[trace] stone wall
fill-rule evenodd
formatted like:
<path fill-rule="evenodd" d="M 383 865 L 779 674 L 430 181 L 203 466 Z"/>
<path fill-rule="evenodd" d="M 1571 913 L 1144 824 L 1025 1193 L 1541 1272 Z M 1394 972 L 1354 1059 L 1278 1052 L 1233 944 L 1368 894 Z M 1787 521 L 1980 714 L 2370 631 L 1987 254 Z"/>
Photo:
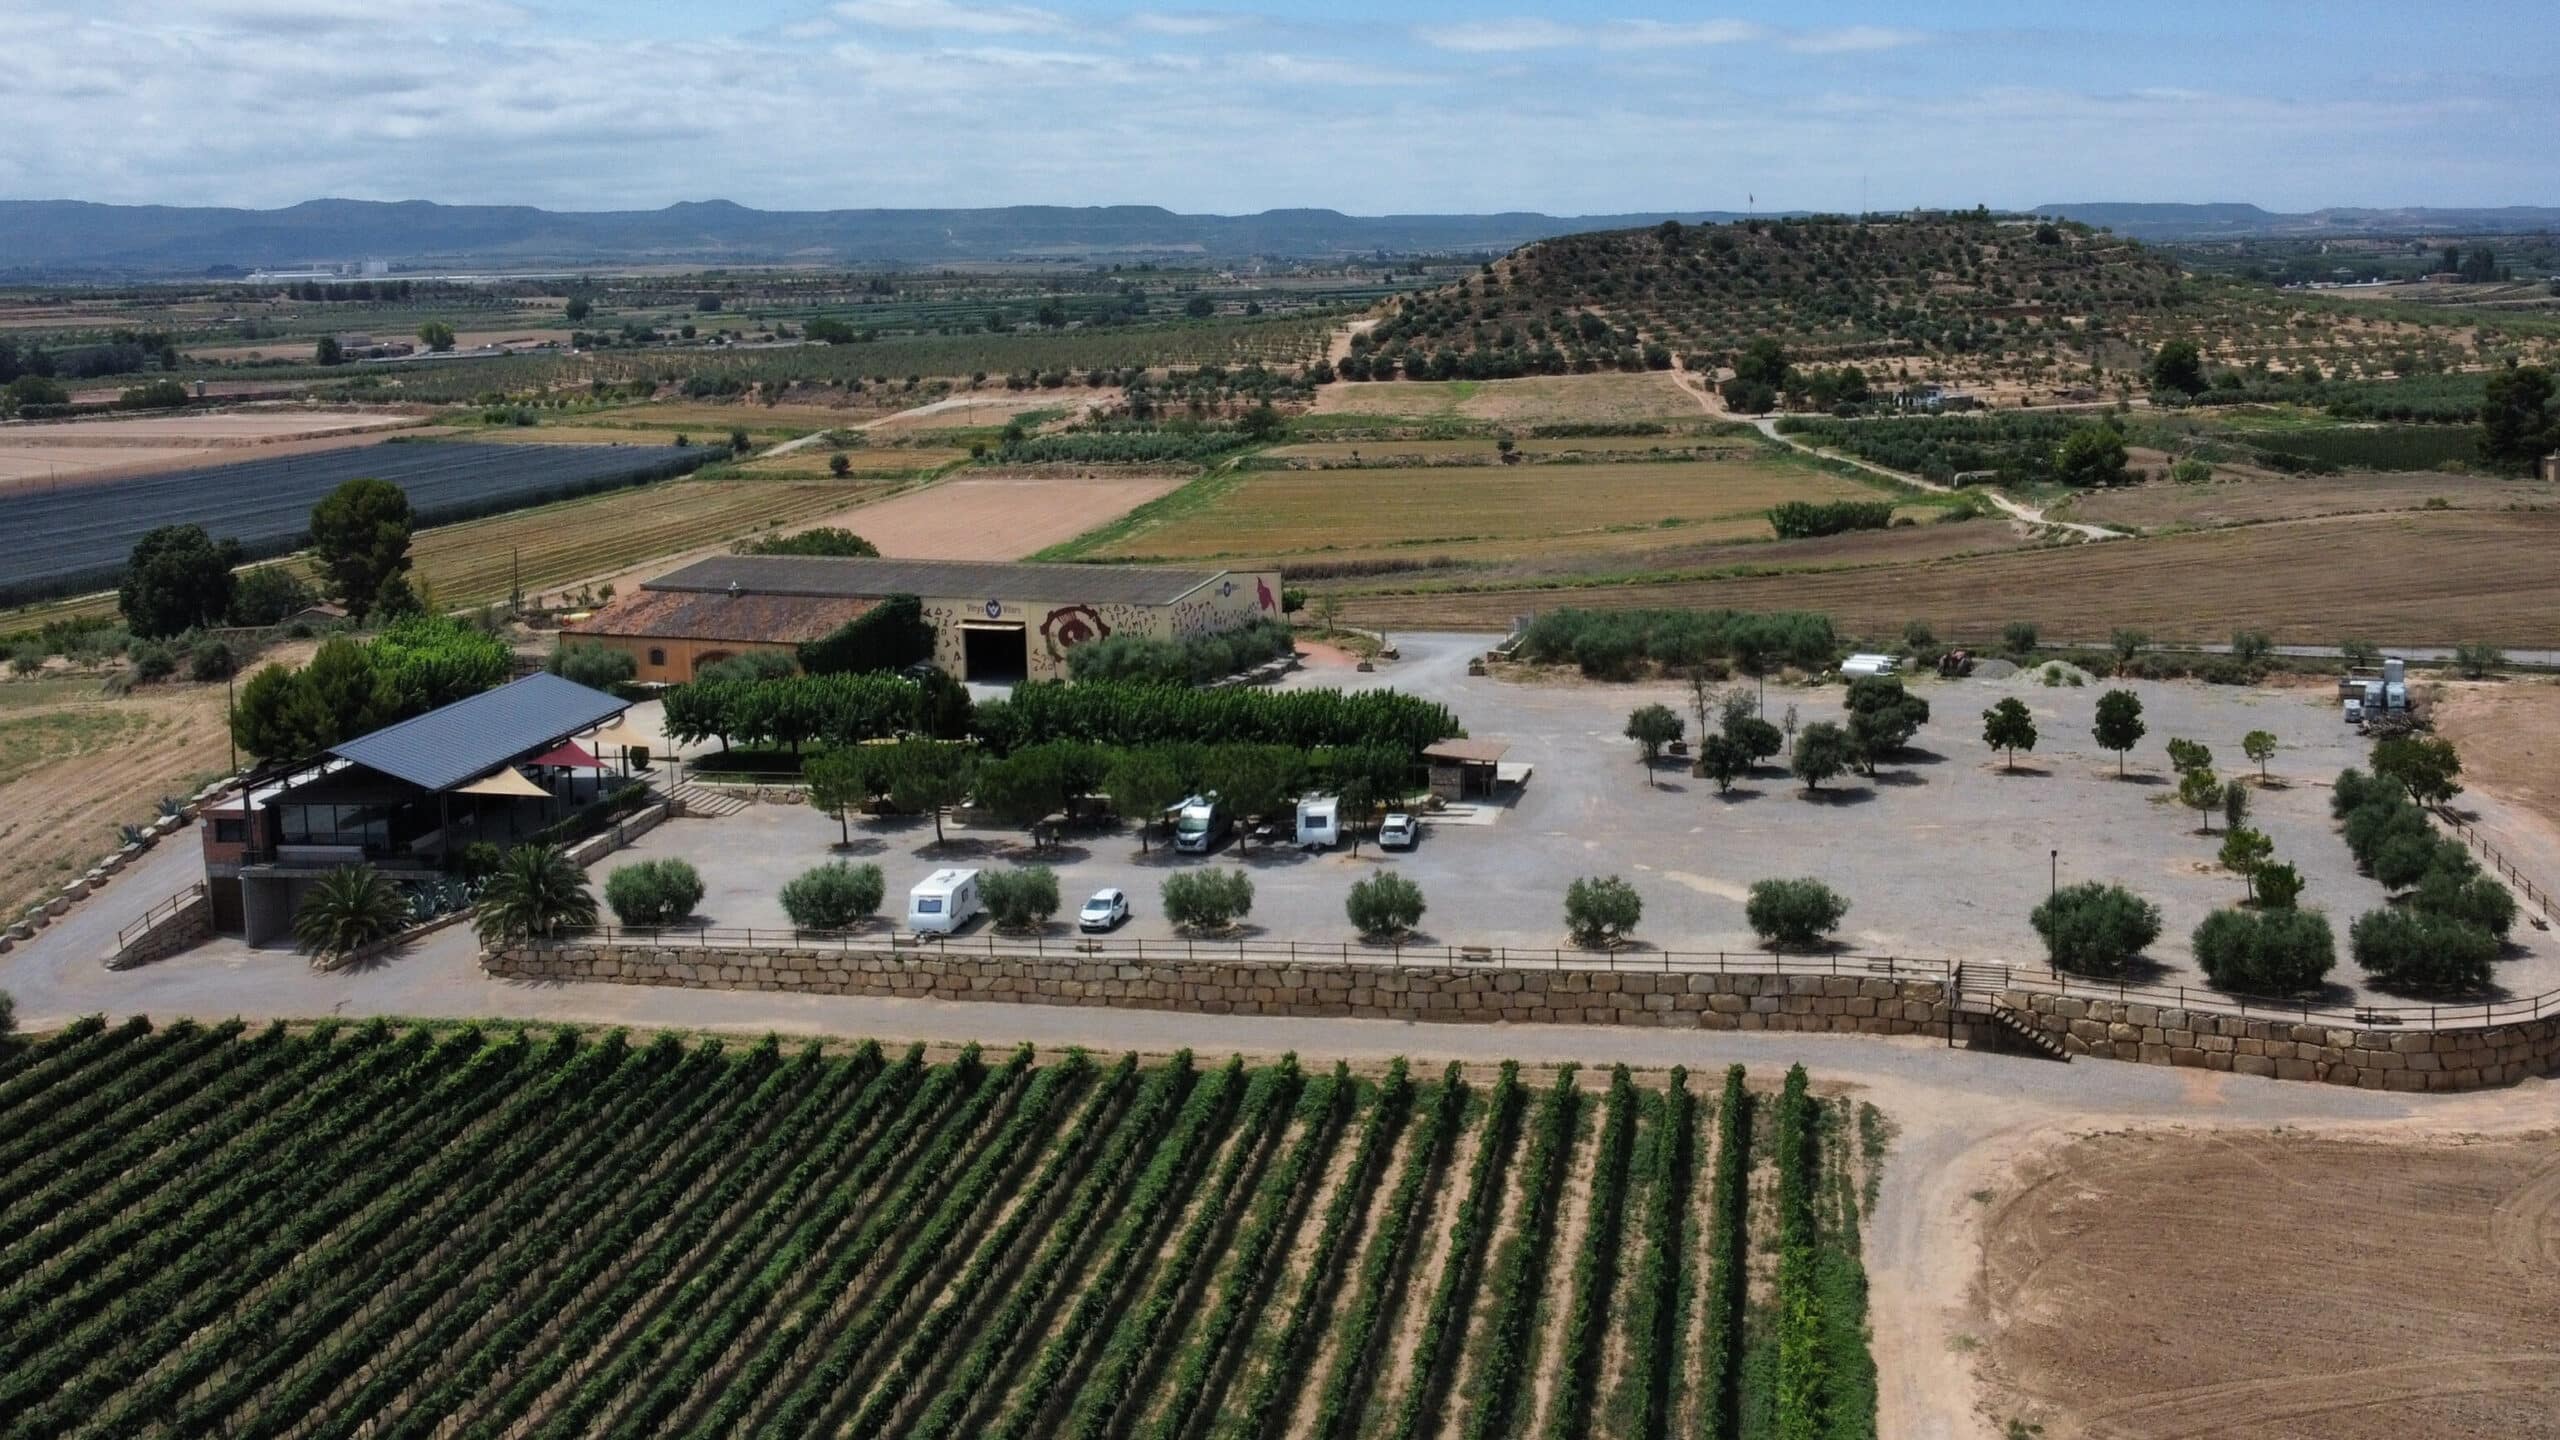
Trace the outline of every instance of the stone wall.
<path fill-rule="evenodd" d="M 2240 1017 L 2109 999 L 2012 990 L 2003 997 L 2010 1008 L 2061 1042 L 2069 1054 L 2391 1090 L 2463 1090 L 2503 1085 L 2550 1072 L 2560 1057 L 2560 1017 L 2456 1029 L 2350 1028 L 2265 1017 Z"/>
<path fill-rule="evenodd" d="M 1212 1014 L 1375 1018 L 1423 1021 L 1657 1025 L 1717 1030 L 1820 1031 L 1892 1035 L 1941 1034 L 1947 1018 L 1939 982 L 1860 975 L 1785 975 L 1436 967 L 1353 964 L 1146 960 L 1065 954 L 1046 960 L 917 949 L 712 949 L 624 944 L 513 947 L 483 957 L 489 974 L 509 979 L 572 980 L 910 998 L 1177 1010 Z"/>

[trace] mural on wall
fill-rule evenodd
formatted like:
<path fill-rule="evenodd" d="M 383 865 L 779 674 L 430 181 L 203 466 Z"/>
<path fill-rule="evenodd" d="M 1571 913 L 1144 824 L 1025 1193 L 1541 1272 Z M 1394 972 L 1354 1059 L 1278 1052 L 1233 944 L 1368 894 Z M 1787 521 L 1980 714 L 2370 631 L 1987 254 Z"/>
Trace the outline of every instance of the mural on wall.
<path fill-rule="evenodd" d="M 1041 624 L 1040 629 L 1050 655 L 1061 657 L 1068 648 L 1107 638 L 1114 629 L 1091 605 L 1076 604 L 1059 607 L 1050 611 Z"/>

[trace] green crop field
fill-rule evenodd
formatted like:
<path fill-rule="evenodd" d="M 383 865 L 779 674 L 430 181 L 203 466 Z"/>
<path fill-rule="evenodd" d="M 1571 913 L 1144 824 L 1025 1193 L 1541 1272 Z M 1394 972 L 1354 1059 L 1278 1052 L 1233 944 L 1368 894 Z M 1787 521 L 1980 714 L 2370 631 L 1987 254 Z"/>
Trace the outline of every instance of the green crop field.
<path fill-rule="evenodd" d="M 1491 561 L 1570 552 L 1582 554 L 1654 548 L 1673 538 L 1695 541 L 1769 536 L 1768 507 L 1785 500 L 1875 500 L 1889 493 L 1762 447 L 1753 447 L 1713 460 L 1497 465 L 1455 464 L 1218 472 L 1073 545 L 1066 553 L 1104 559 L 1245 560 L 1289 566 L 1297 559 L 1348 560 L 1432 555 Z"/>
<path fill-rule="evenodd" d="M 1735 1066 L 1716 1094 L 1692 1094 L 1685 1075 L 1420 1072 L 1100 1057 L 797 1048 L 468 1027 L 245 1027 L 84 1022 L 0 1060 L 0 1435 L 542 1436 L 1270 1437 L 1779 1434 L 1873 1435 L 1876 1385 L 1867 1339 L 1860 1216 L 1886 1137 L 1877 1112 L 1812 1096 L 1798 1068 L 1779 1094 L 1752 1094 Z"/>

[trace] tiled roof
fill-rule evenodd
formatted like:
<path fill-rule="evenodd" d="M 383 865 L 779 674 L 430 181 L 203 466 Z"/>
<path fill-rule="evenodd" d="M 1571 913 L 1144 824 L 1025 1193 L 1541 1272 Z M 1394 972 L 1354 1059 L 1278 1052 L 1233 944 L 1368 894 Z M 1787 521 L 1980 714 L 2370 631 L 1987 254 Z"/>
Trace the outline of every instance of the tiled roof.
<path fill-rule="evenodd" d="M 873 608 L 877 600 L 760 593 L 728 594 L 725 589 L 700 592 L 647 589 L 616 599 L 586 619 L 563 626 L 564 635 L 606 635 L 635 638 L 696 640 L 736 643 L 796 644 L 819 639 Z"/>

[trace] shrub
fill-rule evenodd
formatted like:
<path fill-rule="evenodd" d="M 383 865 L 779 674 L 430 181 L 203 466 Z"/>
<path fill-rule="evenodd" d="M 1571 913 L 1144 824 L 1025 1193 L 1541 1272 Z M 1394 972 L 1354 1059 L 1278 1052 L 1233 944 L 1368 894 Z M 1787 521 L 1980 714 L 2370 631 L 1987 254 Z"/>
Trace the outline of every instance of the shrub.
<path fill-rule="evenodd" d="M 1847 768 L 1852 755 L 1850 736 L 1839 724 L 1827 721 L 1817 721 L 1804 726 L 1797 736 L 1791 757 L 1790 771 L 1810 790 L 1818 789 L 1822 781 L 1842 773 Z"/>
<path fill-rule="evenodd" d="M 1077 681 L 1123 681 L 1168 684 L 1201 684 L 1243 671 L 1292 652 L 1294 642 L 1290 627 L 1277 619 L 1258 619 L 1238 629 L 1174 640 L 1126 633 L 1075 646 L 1066 653 L 1070 676 Z"/>
<path fill-rule="evenodd" d="M 1629 936 L 1642 917 L 1642 897 L 1632 885 L 1617 876 L 1577 878 L 1569 884 L 1565 900 L 1565 916 L 1569 934 L 1577 944 L 1593 948 L 1613 946 Z"/>
<path fill-rule="evenodd" d="M 2014 621 L 2005 625 L 2003 631 L 2003 647 L 2010 655 L 2022 657 L 2030 653 L 2036 648 L 2040 634 L 2038 626 L 2032 622 Z"/>
<path fill-rule="evenodd" d="M 506 852 L 493 842 L 475 841 L 465 845 L 459 853 L 457 867 L 466 880 L 481 881 L 497 872 L 504 862 Z"/>
<path fill-rule="evenodd" d="M 787 680 L 795 677 L 798 668 L 792 656 L 775 650 L 752 648 L 699 667 L 695 673 L 695 684 L 700 685 L 736 684 L 749 685 Z"/>
<path fill-rule="evenodd" d="M 558 648 L 545 664 L 549 673 L 597 690 L 609 690 L 617 685 L 630 682 L 636 675 L 636 660 L 625 651 L 590 642 L 569 642 Z"/>
<path fill-rule="evenodd" d="M 2158 907 L 2120 886 L 2091 881 L 2061 889 L 2032 912 L 2031 923 L 2048 948 L 2051 964 L 2057 969 L 2106 977 L 2121 974 L 2130 960 L 2159 938 L 2163 921 Z"/>
<path fill-rule="evenodd" d="M 1214 867 L 1179 873 L 1167 878 L 1162 887 L 1161 902 L 1166 919 L 1178 927 L 1200 930 L 1219 930 L 1231 926 L 1250 912 L 1253 896 L 1252 880 L 1242 870 L 1230 867 Z"/>
<path fill-rule="evenodd" d="M 920 599 L 912 595 L 898 594 L 885 597 L 871 609 L 819 639 L 799 645 L 796 653 L 800 668 L 811 675 L 847 674 L 897 670 L 929 658 L 933 649 L 933 630 L 923 617 Z"/>
<path fill-rule="evenodd" d="M 236 673 L 238 666 L 237 656 L 228 642 L 215 639 L 199 640 L 189 653 L 188 664 L 190 678 L 201 683 L 225 679 Z"/>
<path fill-rule="evenodd" d="M 1810 878 L 1761 880 L 1751 885 L 1746 904 L 1746 920 L 1763 943 L 1778 948 L 1812 948 L 1836 928 L 1849 909 L 1849 902 L 1818 880 Z"/>
<path fill-rule="evenodd" d="M 2459 845 L 2423 831 L 2393 834 L 2376 848 L 2368 865 L 2374 878 L 2388 890 L 2404 890 L 2418 885 L 2441 867 L 2459 873 L 2471 863 Z"/>
<path fill-rule="evenodd" d="M 177 658 L 171 647 L 158 641 L 144 640 L 135 642 L 129 653 L 135 680 L 146 682 L 163 679 L 176 672 Z"/>
<path fill-rule="evenodd" d="M 1894 506 L 1891 501 L 1849 501 L 1813 502 L 1794 500 L 1771 507 L 1766 513 L 1778 539 L 1823 537 L 1855 530 L 1885 529 L 1891 524 Z"/>
<path fill-rule="evenodd" d="M 1813 670 L 1830 664 L 1838 643 L 1828 616 L 1803 612 L 1750 613 L 1731 610 L 1692 611 L 1669 609 L 1590 610 L 1568 607 L 1541 614 L 1524 632 L 1521 654 L 1536 663 L 1571 663 L 1595 678 L 1626 678 L 1640 661 L 1685 667 L 1716 659 L 1733 660 L 1747 669 L 1779 662 Z"/>
<path fill-rule="evenodd" d="M 1008 931 L 1033 931 L 1044 927 L 1060 906 L 1060 892 L 1056 872 L 1047 866 L 1035 865 L 986 871 L 980 878 L 981 895 L 997 926 Z"/>
<path fill-rule="evenodd" d="M 778 901 L 795 927 L 806 930 L 833 931 L 847 929 L 877 914 L 885 895 L 885 879 L 879 866 L 872 864 L 852 865 L 840 860 L 805 870 L 782 887 Z"/>
<path fill-rule="evenodd" d="M 2252 912 L 2216 910 L 2193 932 L 2192 949 L 2210 984 L 2235 993 L 2278 996 L 2294 994 L 2319 986 L 2334 963 L 2334 940 L 2326 918 L 2317 913 L 2292 908 Z"/>
<path fill-rule="evenodd" d="M 2260 909 L 2295 909 L 2305 884 L 2297 868 L 2290 863 L 2266 862 L 2259 865 L 2252 878 Z"/>
<path fill-rule="evenodd" d="M 1416 928 L 1426 908 L 1422 892 L 1416 883 L 1393 871 L 1380 871 L 1353 883 L 1346 900 L 1347 917 L 1363 936 L 1374 940 L 1398 937 Z"/>
<path fill-rule="evenodd" d="M 2475 926 L 2503 940 L 2509 934 L 2518 910 L 2516 900 L 2503 884 L 2487 875 L 2441 863 L 2422 876 L 2408 902 L 2420 911 Z"/>
<path fill-rule="evenodd" d="M 2479 991 L 2489 983 L 2491 966 L 2499 950 L 2497 938 L 2487 930 L 2458 918 L 2413 908 L 2379 908 L 2360 917 L 2350 929 L 2350 946 L 2355 959 L 2376 986 L 2416 994 L 2458 994 Z"/>
<path fill-rule="evenodd" d="M 680 858 L 644 860 L 616 868 L 606 877 L 605 900 L 623 925 L 635 927 L 658 927 L 676 923 L 691 915 L 706 891 L 696 868 Z"/>

